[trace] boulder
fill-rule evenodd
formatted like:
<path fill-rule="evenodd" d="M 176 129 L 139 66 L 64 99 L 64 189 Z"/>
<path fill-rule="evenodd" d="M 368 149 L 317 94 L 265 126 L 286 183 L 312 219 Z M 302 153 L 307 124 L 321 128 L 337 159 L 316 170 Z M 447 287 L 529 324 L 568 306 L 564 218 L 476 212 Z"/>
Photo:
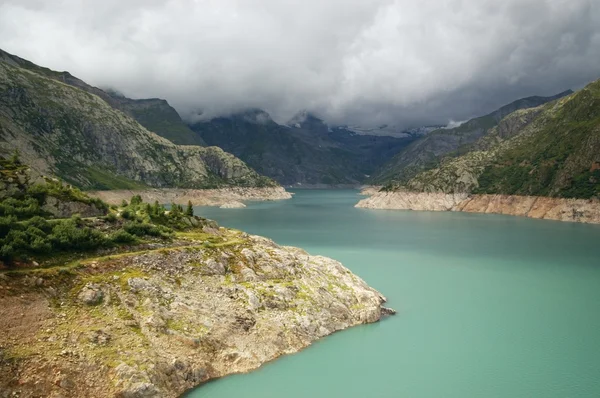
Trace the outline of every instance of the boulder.
<path fill-rule="evenodd" d="M 94 284 L 88 284 L 79 292 L 78 299 L 85 304 L 91 306 L 100 304 L 104 298 L 104 294 L 98 285 Z"/>

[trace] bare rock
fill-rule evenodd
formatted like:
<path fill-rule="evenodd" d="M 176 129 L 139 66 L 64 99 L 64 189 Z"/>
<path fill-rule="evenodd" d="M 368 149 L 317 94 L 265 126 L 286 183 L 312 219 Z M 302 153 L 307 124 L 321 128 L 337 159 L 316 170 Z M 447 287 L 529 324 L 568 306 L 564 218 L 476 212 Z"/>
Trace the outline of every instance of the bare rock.
<path fill-rule="evenodd" d="M 91 306 L 100 304 L 104 298 L 104 294 L 100 288 L 97 284 L 93 284 L 87 283 L 81 291 L 78 296 L 79 300 L 85 304 Z"/>
<path fill-rule="evenodd" d="M 125 389 L 120 391 L 117 396 L 120 398 L 157 398 L 161 396 L 159 391 L 153 384 L 149 383 L 137 383 Z"/>
<path fill-rule="evenodd" d="M 104 346 L 108 345 L 111 339 L 111 336 L 107 333 L 102 330 L 96 330 L 91 333 L 90 338 L 90 342 L 97 345 Z"/>
<path fill-rule="evenodd" d="M 244 208 L 247 206 L 243 203 L 238 201 L 230 201 L 220 206 L 220 208 L 225 209 Z"/>
<path fill-rule="evenodd" d="M 220 261 L 218 261 L 212 258 L 209 258 L 205 263 L 203 268 L 202 266 L 202 271 L 200 272 L 204 275 L 225 275 L 226 271 L 224 264 Z"/>

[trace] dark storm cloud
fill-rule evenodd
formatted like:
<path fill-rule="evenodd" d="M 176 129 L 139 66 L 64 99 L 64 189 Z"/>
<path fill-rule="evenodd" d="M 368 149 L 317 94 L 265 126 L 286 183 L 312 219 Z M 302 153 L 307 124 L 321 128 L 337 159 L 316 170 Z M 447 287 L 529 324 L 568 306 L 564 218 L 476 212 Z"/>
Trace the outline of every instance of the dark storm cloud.
<path fill-rule="evenodd" d="M 537 94 L 550 95 L 600 77 L 600 7 L 596 0 L 453 0 L 443 1 L 399 0 L 131 0 L 77 1 L 7 0 L 0 2 L 0 47 L 53 69 L 66 70 L 95 85 L 115 87 L 131 97 L 162 97 L 168 99 L 181 113 L 188 116 L 201 109 L 207 117 L 250 107 L 264 108 L 281 122 L 303 108 L 311 110 L 333 123 L 369 124 L 394 123 L 406 126 L 462 120 L 491 110 L 518 97 Z"/>

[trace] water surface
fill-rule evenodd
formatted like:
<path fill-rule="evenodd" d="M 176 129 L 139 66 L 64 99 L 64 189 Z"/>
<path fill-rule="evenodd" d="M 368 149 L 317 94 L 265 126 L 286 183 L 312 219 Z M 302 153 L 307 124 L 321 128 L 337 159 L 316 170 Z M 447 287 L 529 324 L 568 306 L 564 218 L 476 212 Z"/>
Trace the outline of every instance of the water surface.
<path fill-rule="evenodd" d="M 451 398 L 480 397 L 532 398 L 600 397 L 600 226 L 482 214 L 367 210 L 352 208 L 359 198 L 356 191 L 296 191 L 293 200 L 252 204 L 244 209 L 197 208 L 195 213 L 216 220 L 223 225 L 270 237 L 281 244 L 299 246 L 314 254 L 321 254 L 337 259 L 388 297 L 389 305 L 398 310 L 398 315 L 379 323 L 352 328 L 321 340 L 302 352 L 276 360 L 249 374 L 230 376 L 207 384 L 190 393 L 188 397 L 246 397 L 251 398 L 290 397 L 406 397 L 410 398 L 443 397 Z"/>

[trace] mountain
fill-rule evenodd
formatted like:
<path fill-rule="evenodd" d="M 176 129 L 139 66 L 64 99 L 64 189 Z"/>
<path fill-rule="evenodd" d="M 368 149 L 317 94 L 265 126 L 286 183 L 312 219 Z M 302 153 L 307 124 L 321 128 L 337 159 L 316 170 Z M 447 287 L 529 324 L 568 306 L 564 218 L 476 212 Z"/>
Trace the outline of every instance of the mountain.
<path fill-rule="evenodd" d="M 45 175 L 55 175 L 76 186 L 86 189 L 138 188 L 147 186 L 160 187 L 201 188 L 232 186 L 269 186 L 276 185 L 272 180 L 261 176 L 237 158 L 216 147 L 179 146 L 148 130 L 118 108 L 119 100 L 99 89 L 90 86 L 66 72 L 55 72 L 2 52 L 0 59 L 0 156 L 7 158 L 17 149 L 24 162 L 30 165 L 33 172 Z"/>
<path fill-rule="evenodd" d="M 550 97 L 532 96 L 515 101 L 487 115 L 469 120 L 457 127 L 449 129 L 438 129 L 417 140 L 398 153 L 387 163 L 374 173 L 369 182 L 373 184 L 385 184 L 392 181 L 401 182 L 407 181 L 422 171 L 435 167 L 443 156 L 464 153 L 467 147 L 476 141 L 497 125 L 507 115 L 517 110 L 535 107 L 573 93 L 569 90 Z"/>
<path fill-rule="evenodd" d="M 600 198 L 600 79 L 577 92 L 535 108 L 517 110 L 505 117 L 483 137 L 466 149 L 466 153 L 460 156 L 444 158 L 439 166 L 418 174 L 404 184 L 405 189 L 430 192 L 523 195 L 574 198 Z"/>
<path fill-rule="evenodd" d="M 125 113 L 133 118 L 149 130 L 177 144 L 184 145 L 206 145 L 198 135 L 191 131 L 181 118 L 175 109 L 169 105 L 167 101 L 162 99 L 131 99 L 114 90 L 103 90 L 88 84 L 65 71 L 57 72 L 37 65 L 19 57 L 0 50 L 0 62 L 25 69 L 72 86 L 98 96 L 107 102 L 112 107 Z"/>
<path fill-rule="evenodd" d="M 216 145 L 239 157 L 260 173 L 270 177 L 285 185 L 322 185 L 360 184 L 375 170 L 400 150 L 414 140 L 412 134 L 402 138 L 386 136 L 370 136 L 357 134 L 344 128 L 330 128 L 320 119 L 306 112 L 300 113 L 285 125 L 280 125 L 273 121 L 265 111 L 253 109 L 226 117 L 221 117 L 191 125 L 191 129 L 210 145 Z"/>

